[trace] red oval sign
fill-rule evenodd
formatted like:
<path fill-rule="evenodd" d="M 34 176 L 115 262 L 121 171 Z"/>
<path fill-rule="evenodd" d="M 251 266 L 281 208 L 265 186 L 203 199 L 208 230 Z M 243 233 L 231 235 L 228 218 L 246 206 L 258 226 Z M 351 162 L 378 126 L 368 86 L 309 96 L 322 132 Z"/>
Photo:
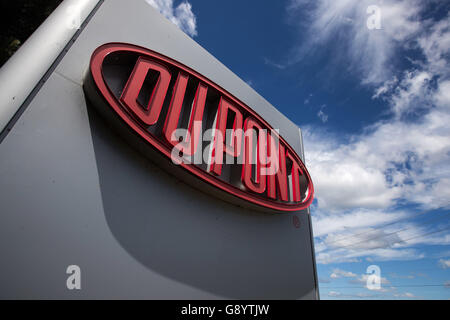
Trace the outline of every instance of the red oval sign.
<path fill-rule="evenodd" d="M 95 105 L 104 104 L 103 111 L 112 113 L 114 118 L 133 132 L 133 139 L 140 139 L 145 145 L 158 152 L 175 167 L 182 168 L 184 174 L 194 175 L 197 179 L 215 187 L 213 193 L 218 194 L 225 191 L 227 200 L 237 200 L 237 204 L 247 203 L 263 208 L 279 211 L 298 211 L 306 208 L 312 203 L 314 190 L 310 176 L 301 159 L 277 131 L 249 107 L 225 90 L 205 77 L 180 63 L 150 50 L 134 45 L 118 43 L 110 43 L 101 46 L 95 50 L 91 58 L 90 71 L 84 85 L 86 92 Z"/>

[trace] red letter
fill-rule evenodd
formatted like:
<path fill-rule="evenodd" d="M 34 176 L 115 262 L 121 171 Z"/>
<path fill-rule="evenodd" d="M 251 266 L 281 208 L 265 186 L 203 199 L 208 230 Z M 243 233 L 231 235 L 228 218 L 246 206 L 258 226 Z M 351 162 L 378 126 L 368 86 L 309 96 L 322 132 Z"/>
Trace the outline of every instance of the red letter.
<path fill-rule="evenodd" d="M 166 140 L 174 146 L 179 145 L 180 142 L 177 139 L 174 134 L 175 130 L 177 129 L 186 89 L 189 76 L 181 72 L 180 72 L 177 79 L 169 108 L 168 115 L 163 130 Z M 195 126 L 194 123 L 202 121 L 208 86 L 201 83 L 199 83 L 197 89 L 192 108 L 191 113 L 188 130 L 188 134 L 183 143 L 183 153 L 186 155 L 192 155 L 196 152 L 198 144 L 198 140 L 201 130 L 201 126 Z M 194 133 L 192 133 L 193 129 L 194 125 Z"/>
<path fill-rule="evenodd" d="M 124 103 L 139 119 L 147 125 L 152 125 L 156 123 L 159 117 L 161 110 L 171 78 L 170 74 L 166 67 L 153 61 L 141 57 L 139 57 L 135 66 L 120 98 L 120 101 Z M 137 100 L 142 87 L 149 70 L 150 69 L 159 72 L 158 80 L 154 88 L 150 99 L 147 108 L 143 107 Z"/>
<path fill-rule="evenodd" d="M 299 165 L 294 157 L 288 152 L 287 151 L 286 155 L 292 162 L 292 168 L 291 173 L 292 177 L 293 199 L 294 202 L 300 202 L 301 200 L 300 179 L 300 175 L 303 175 L 303 171 Z"/>
<path fill-rule="evenodd" d="M 248 117 L 245 121 L 244 128 L 245 133 L 244 144 L 244 163 L 242 167 L 242 175 L 241 179 L 246 187 L 256 193 L 263 193 L 266 188 L 266 178 L 261 178 L 261 154 L 260 150 L 265 150 L 266 144 L 265 133 L 262 128 L 252 117 Z M 252 176 L 253 145 L 254 128 L 256 128 L 258 132 L 257 144 L 256 161 L 256 172 L 254 182 Z"/>
<path fill-rule="evenodd" d="M 288 192 L 288 188 L 287 179 L 285 149 L 283 145 L 279 141 L 278 145 L 278 149 L 275 144 L 275 140 L 272 135 L 268 134 L 268 158 L 272 160 L 269 161 L 276 161 L 277 166 L 276 168 L 276 172 L 269 172 L 267 178 L 267 196 L 273 199 L 277 199 L 277 184 L 278 186 L 279 194 L 282 201 L 289 201 Z M 270 154 L 273 152 L 277 153 L 274 155 Z"/>
<path fill-rule="evenodd" d="M 240 111 L 233 105 L 222 97 L 221 98 L 219 104 L 218 112 L 216 122 L 216 131 L 220 131 L 222 139 L 216 139 L 220 135 L 215 135 L 213 145 L 211 164 L 209 164 L 209 171 L 210 171 L 217 175 L 221 175 L 223 160 L 223 154 L 224 152 L 237 158 L 240 154 L 242 137 L 242 127 L 243 117 Z M 233 111 L 235 115 L 233 126 L 233 133 L 231 139 L 231 145 L 226 144 L 224 140 L 226 136 L 226 129 L 229 111 L 229 110 Z M 221 144 L 222 148 L 217 145 Z M 220 149 L 224 151 L 220 152 Z M 215 151 L 219 150 L 219 152 Z"/>

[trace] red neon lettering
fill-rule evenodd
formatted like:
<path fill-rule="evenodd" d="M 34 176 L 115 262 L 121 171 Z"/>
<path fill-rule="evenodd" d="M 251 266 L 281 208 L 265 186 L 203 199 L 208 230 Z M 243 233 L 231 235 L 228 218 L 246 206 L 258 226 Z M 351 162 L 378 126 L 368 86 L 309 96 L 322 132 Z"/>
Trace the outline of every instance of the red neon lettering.
<path fill-rule="evenodd" d="M 267 179 L 267 196 L 273 199 L 277 199 L 277 185 L 278 187 L 278 193 L 282 201 L 288 201 L 288 189 L 287 176 L 285 150 L 284 146 L 280 143 L 278 143 L 278 148 L 275 144 L 275 140 L 272 135 L 268 134 L 268 159 L 272 159 L 269 161 L 275 161 L 277 165 L 275 173 L 269 172 Z M 271 152 L 275 152 L 275 155 L 272 155 Z"/>
<path fill-rule="evenodd" d="M 150 60 L 140 57 L 137 62 L 127 82 L 120 99 L 139 119 L 147 125 L 152 125 L 156 123 L 159 117 L 161 110 L 171 78 L 171 76 L 167 68 L 160 64 Z M 137 100 L 145 79 L 150 69 L 159 72 L 158 80 L 154 88 L 146 108 L 141 105 Z"/>
<path fill-rule="evenodd" d="M 177 79 L 169 108 L 168 115 L 163 130 L 166 140 L 174 146 L 179 145 L 179 141 L 175 137 L 174 133 L 178 126 L 187 84 L 189 77 L 187 74 L 180 72 Z M 194 123 L 198 123 L 202 121 L 208 87 L 199 82 L 196 92 L 191 113 L 191 115 L 188 127 L 188 135 L 183 144 L 183 153 L 187 155 L 192 155 L 196 152 L 201 131 L 201 126 L 195 126 Z"/>
<path fill-rule="evenodd" d="M 244 144 L 244 163 L 242 167 L 242 175 L 241 179 L 246 187 L 256 193 L 263 193 L 266 188 L 266 177 L 261 178 L 261 154 L 260 150 L 265 150 L 266 145 L 265 136 L 264 132 L 262 128 L 252 117 L 248 117 L 245 121 L 244 126 L 245 135 Z M 258 135 L 257 139 L 256 166 L 256 170 L 255 179 L 252 179 L 252 173 L 253 145 L 254 129 L 257 129 Z"/>
<path fill-rule="evenodd" d="M 303 171 L 295 159 L 290 153 L 291 152 L 287 152 L 286 155 L 292 162 L 292 168 L 291 172 L 292 178 L 293 200 L 295 202 L 300 202 L 301 200 L 300 179 L 300 175 L 303 175 Z"/>
<path fill-rule="evenodd" d="M 216 122 L 216 131 L 218 131 L 222 134 L 216 134 L 214 138 L 211 162 L 209 166 L 209 171 L 210 171 L 217 175 L 221 175 L 223 160 L 223 156 L 224 152 L 232 156 L 237 157 L 240 155 L 242 139 L 242 130 L 243 118 L 242 114 L 238 108 L 233 105 L 222 97 L 221 98 L 219 104 Z M 233 126 L 233 130 L 230 145 L 225 142 L 227 121 L 230 109 L 235 115 Z"/>

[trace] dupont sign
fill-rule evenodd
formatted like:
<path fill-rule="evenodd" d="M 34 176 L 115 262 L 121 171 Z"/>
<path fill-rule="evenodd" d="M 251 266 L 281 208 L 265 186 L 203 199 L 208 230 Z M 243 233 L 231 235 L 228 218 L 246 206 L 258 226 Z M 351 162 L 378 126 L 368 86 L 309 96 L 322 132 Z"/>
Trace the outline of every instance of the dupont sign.
<path fill-rule="evenodd" d="M 165 166 L 173 174 L 178 175 L 176 168 L 182 168 L 184 180 L 202 189 L 206 185 L 215 187 L 210 191 L 229 201 L 282 212 L 297 211 L 307 208 L 312 203 L 314 190 L 310 175 L 297 153 L 274 128 L 248 106 L 215 83 L 193 70 L 174 60 L 139 46 L 120 43 L 107 43 L 93 51 L 85 84 L 85 90 L 92 103 L 118 127 L 145 153 L 154 158 L 156 152 L 166 160 Z"/>
<path fill-rule="evenodd" d="M 302 130 L 228 68 L 144 0 L 64 0 L 48 19 L 0 70 L 0 181 L 0 211 L 2 215 L 0 250 L 3 268 L 0 273 L 0 298 L 91 299 L 319 299 L 311 216 L 308 211 L 314 195 L 313 184 L 304 163 Z M 80 12 L 80 30 L 66 28 L 67 12 Z M 228 46 L 236 46 L 230 37 Z"/>

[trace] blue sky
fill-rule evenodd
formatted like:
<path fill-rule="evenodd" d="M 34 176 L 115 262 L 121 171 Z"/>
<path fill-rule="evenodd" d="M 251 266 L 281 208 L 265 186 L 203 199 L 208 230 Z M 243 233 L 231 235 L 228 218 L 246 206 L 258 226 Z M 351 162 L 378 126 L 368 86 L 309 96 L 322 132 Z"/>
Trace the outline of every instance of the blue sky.
<path fill-rule="evenodd" d="M 161 12 L 293 121 L 302 128 L 305 141 L 306 162 L 315 184 L 316 196 L 311 212 L 313 220 L 321 299 L 450 299 L 450 293 L 450 34 L 450 1 L 386 0 L 318 0 L 256 1 L 146 0 Z M 380 267 L 381 290 L 370 290 L 366 288 L 367 268 L 372 264 Z"/>

